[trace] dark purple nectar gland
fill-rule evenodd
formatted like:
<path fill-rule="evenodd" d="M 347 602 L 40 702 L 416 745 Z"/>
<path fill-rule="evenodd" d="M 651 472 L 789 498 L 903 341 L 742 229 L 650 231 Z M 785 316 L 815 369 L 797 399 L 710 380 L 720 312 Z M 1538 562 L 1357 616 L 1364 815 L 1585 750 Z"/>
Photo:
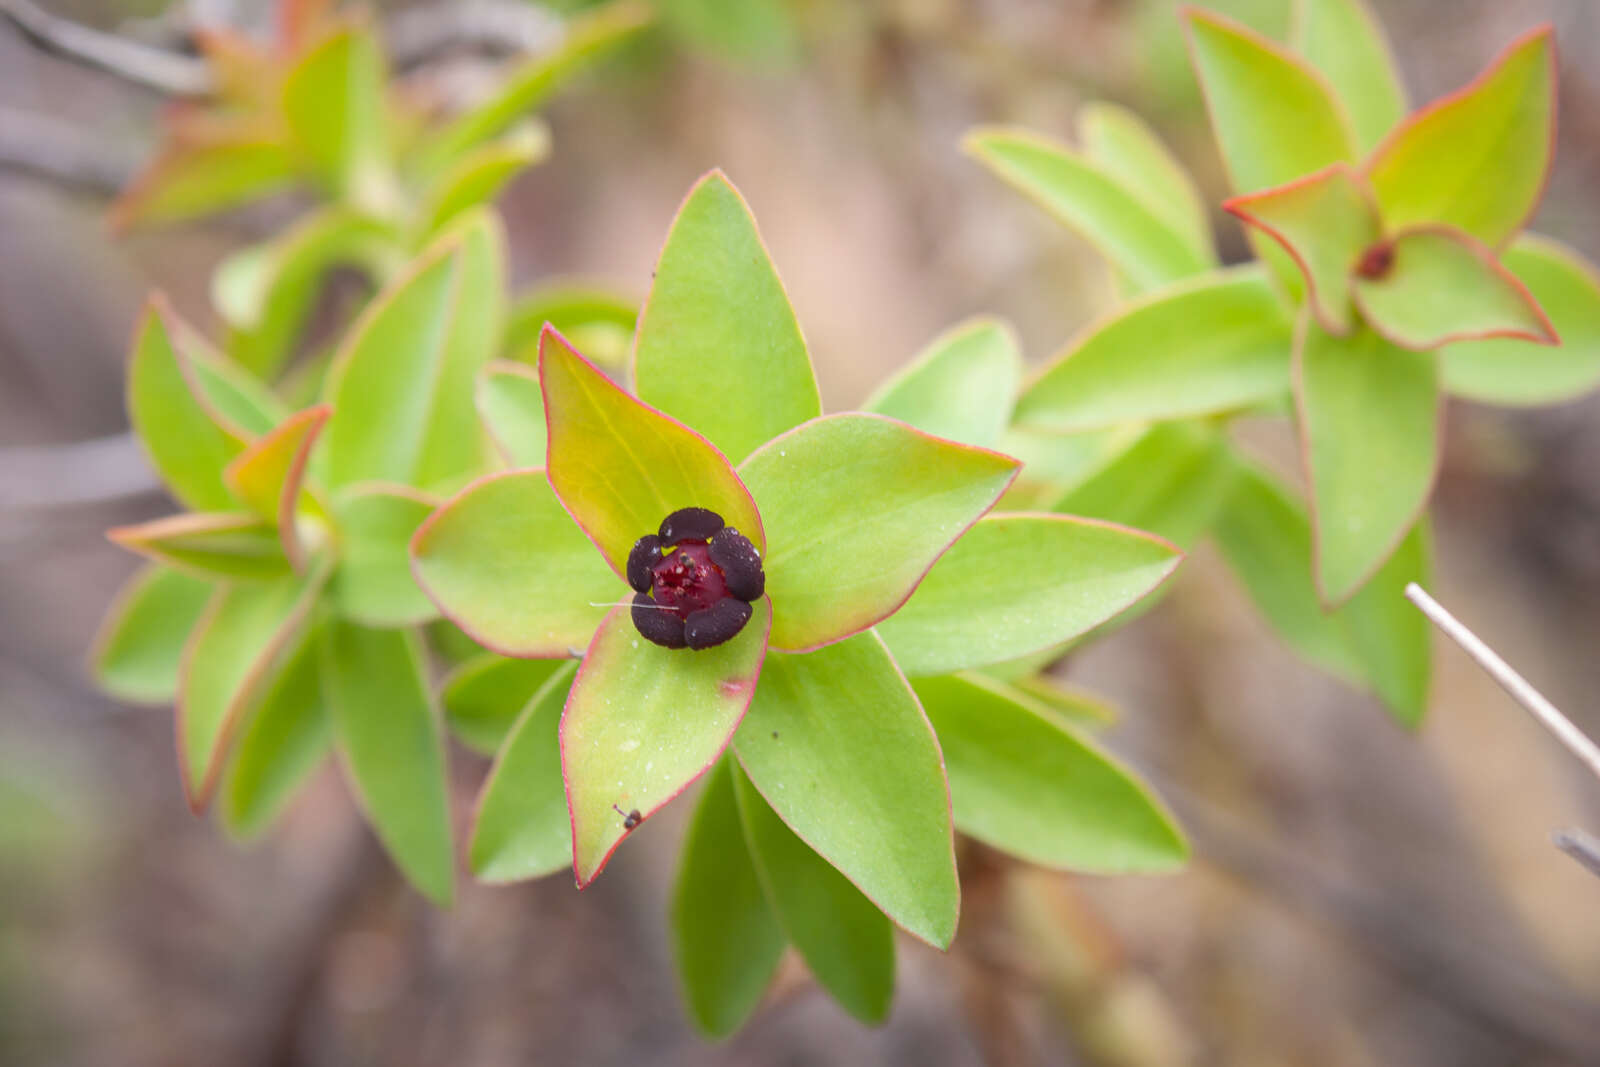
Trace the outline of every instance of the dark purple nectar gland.
<path fill-rule="evenodd" d="M 738 634 L 753 615 L 752 602 L 764 594 L 764 576 L 760 556 L 753 543 L 736 529 L 725 526 L 720 515 L 705 508 L 681 508 L 665 518 L 657 533 L 641 537 L 630 552 L 625 575 L 635 592 L 631 616 L 638 632 L 651 642 L 668 648 L 706 649 L 723 643 Z"/>
<path fill-rule="evenodd" d="M 1356 274 L 1363 279 L 1376 281 L 1386 277 L 1394 265 L 1395 255 L 1395 244 L 1389 240 L 1382 240 L 1368 248 L 1362 255 L 1356 267 Z"/>

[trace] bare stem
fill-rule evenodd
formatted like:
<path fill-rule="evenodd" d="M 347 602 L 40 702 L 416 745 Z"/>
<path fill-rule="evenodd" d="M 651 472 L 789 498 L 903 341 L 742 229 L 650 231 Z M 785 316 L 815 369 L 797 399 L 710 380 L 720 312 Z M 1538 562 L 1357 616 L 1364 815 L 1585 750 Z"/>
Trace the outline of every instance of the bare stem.
<path fill-rule="evenodd" d="M 29 0 L 0 0 L 0 14 L 40 49 L 106 72 L 128 82 L 166 95 L 199 96 L 208 94 L 212 87 L 210 74 L 201 60 L 99 31 L 49 13 Z"/>
<path fill-rule="evenodd" d="M 1560 849 L 1572 857 L 1594 874 L 1600 877 L 1600 840 L 1582 830 L 1574 829 L 1564 829 L 1553 834 L 1553 842 Z"/>
<path fill-rule="evenodd" d="M 1585 735 L 1558 709 L 1486 644 L 1417 584 L 1409 583 L 1405 594 L 1434 624 L 1459 645 L 1510 695 L 1532 715 L 1571 752 L 1586 765 L 1600 779 L 1600 746 Z"/>

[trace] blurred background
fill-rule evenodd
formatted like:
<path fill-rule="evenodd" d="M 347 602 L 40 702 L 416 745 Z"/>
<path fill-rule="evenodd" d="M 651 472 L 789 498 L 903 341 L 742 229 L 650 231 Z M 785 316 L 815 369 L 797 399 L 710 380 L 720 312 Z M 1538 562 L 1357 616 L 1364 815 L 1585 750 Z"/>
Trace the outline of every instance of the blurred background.
<path fill-rule="evenodd" d="M 1153 780 L 1192 833 L 1197 857 L 1187 873 L 1162 879 L 1091 879 L 1031 871 L 966 848 L 962 932 L 948 956 L 902 938 L 899 993 L 885 1028 L 860 1028 L 787 966 L 766 1007 L 727 1045 L 706 1046 L 690 1030 L 676 993 L 664 920 L 685 803 L 663 812 L 582 896 L 562 877 L 500 890 L 466 885 L 453 912 L 436 912 L 403 886 L 377 850 L 333 767 L 325 769 L 274 834 L 245 851 L 186 810 L 175 769 L 170 712 L 118 706 L 95 692 L 81 663 L 101 613 L 136 561 L 104 541 L 103 529 L 171 510 L 123 441 L 122 360 L 139 302 L 159 287 L 192 322 L 211 323 L 206 277 L 223 254 L 292 220 L 294 204 L 268 204 L 203 224 L 114 237 L 103 220 L 108 197 L 151 153 L 164 100 L 38 50 L 0 22 L 0 1064 L 677 1064 L 1494 1065 L 1600 1064 L 1600 883 L 1549 844 L 1553 828 L 1600 825 L 1600 790 L 1453 647 L 1438 646 L 1432 712 L 1417 735 L 1406 734 L 1372 701 L 1304 666 L 1272 637 L 1208 548 L 1190 560 L 1165 605 L 1060 668 L 1123 708 L 1108 743 Z M 714 17 L 677 16 L 556 102 L 553 158 L 521 178 L 503 199 L 518 286 L 559 273 L 592 276 L 641 295 L 676 204 L 699 173 L 720 165 L 748 196 L 808 333 L 828 408 L 848 408 L 942 328 L 976 311 L 1009 317 L 1033 360 L 1045 359 L 1113 297 L 1108 274 L 1089 248 L 960 154 L 960 135 L 976 122 L 1015 122 L 1068 138 L 1077 105 L 1095 97 L 1128 104 L 1156 123 L 1217 204 L 1226 193 L 1169 0 L 729 0 Z M 1600 674 L 1600 399 L 1523 413 L 1453 405 L 1436 514 L 1439 595 L 1594 735 Z M 1519 31 L 1552 19 L 1563 53 L 1559 154 L 1537 228 L 1600 258 L 1600 7 L 1591 0 L 1377 0 L 1416 103 L 1458 87 Z M 198 20 L 259 21 L 259 3 L 53 0 L 51 12 L 166 44 Z M 1218 4 L 1268 30 L 1282 27 L 1286 0 Z M 464 820 L 486 764 L 457 751 L 458 813 Z M 1245 254 L 1238 226 L 1212 211 L 1228 259 Z M 319 316 L 336 325 L 342 313 L 337 279 Z M 1291 442 L 1264 436 L 1260 448 L 1287 457 Z"/>

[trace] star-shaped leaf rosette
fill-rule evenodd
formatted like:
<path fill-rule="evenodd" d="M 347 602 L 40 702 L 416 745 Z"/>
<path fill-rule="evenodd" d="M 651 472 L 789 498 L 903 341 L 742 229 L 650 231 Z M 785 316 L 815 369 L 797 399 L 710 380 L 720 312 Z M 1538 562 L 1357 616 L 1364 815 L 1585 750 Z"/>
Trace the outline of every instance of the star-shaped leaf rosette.
<path fill-rule="evenodd" d="M 1524 406 L 1572 400 L 1600 384 L 1600 271 L 1570 247 L 1524 230 L 1542 195 L 1555 142 L 1556 50 L 1552 29 L 1539 27 L 1514 41 L 1462 89 L 1413 111 L 1380 24 L 1366 0 L 1301 0 L 1282 42 L 1200 7 L 1182 9 L 1190 56 L 1233 197 L 1222 205 L 1242 222 L 1258 261 L 1221 267 L 1198 186 L 1150 128 L 1121 108 L 1092 103 L 1079 113 L 1074 146 L 1016 128 L 975 129 L 965 145 L 979 161 L 1092 243 L 1107 260 L 1124 301 L 1080 332 L 1022 388 L 1003 448 L 1028 459 L 1021 487 L 1043 506 L 1132 523 L 1187 543 L 1210 533 L 1266 617 L 1308 659 L 1379 694 L 1402 722 L 1421 721 L 1429 691 L 1429 630 L 1401 597 L 1407 582 L 1428 580 L 1428 501 L 1437 475 L 1447 399 Z M 1234 420 L 1282 414 L 1296 424 L 1305 498 L 1229 433 Z M 1126 494 L 1131 478 L 1150 491 Z"/>
<path fill-rule="evenodd" d="M 500 435 L 527 441 L 545 421 L 546 466 L 494 474 L 469 485 L 418 529 L 410 549 L 418 584 L 471 637 L 508 657 L 579 658 L 543 684 L 507 735 L 479 803 L 469 861 L 486 881 L 539 877 L 571 863 L 580 887 L 592 882 L 625 839 L 709 770 L 684 853 L 674 912 L 680 966 L 695 1019 L 712 1033 L 728 1033 L 754 1007 L 786 944 L 794 943 L 822 984 L 858 1017 L 882 1019 L 893 984 L 891 921 L 941 948 L 954 938 L 959 907 L 954 828 L 1048 863 L 1100 870 L 1159 870 L 1182 862 L 1184 844 L 1160 804 L 1053 709 L 979 670 L 1061 642 L 1129 607 L 1169 575 L 1181 553 L 1151 535 L 1065 516 L 989 513 L 1018 470 L 1017 460 L 873 413 L 822 414 L 810 358 L 791 307 L 741 196 L 716 172 L 691 191 L 670 231 L 634 341 L 633 397 L 546 327 L 539 348 L 538 391 L 494 412 Z M 1009 387 L 999 394 L 998 430 L 1012 402 Z"/>
<path fill-rule="evenodd" d="M 503 235 L 494 215 L 470 211 L 398 276 L 353 325 L 333 358 L 319 403 L 295 414 L 243 368 L 218 354 L 159 299 L 152 302 L 136 333 L 128 374 L 129 419 L 155 470 L 188 513 L 111 531 L 112 540 L 152 560 L 109 613 L 92 660 L 106 689 L 130 701 L 176 704 L 178 758 L 185 796 L 196 813 L 214 806 L 228 831 L 243 838 L 266 829 L 314 769 L 335 752 L 378 837 L 413 884 L 438 904 L 452 900 L 455 872 L 446 753 L 427 669 L 421 626 L 438 615 L 411 577 L 407 547 L 415 530 L 449 493 L 490 467 L 492 449 L 474 407 L 475 381 L 496 350 L 504 313 Z"/>

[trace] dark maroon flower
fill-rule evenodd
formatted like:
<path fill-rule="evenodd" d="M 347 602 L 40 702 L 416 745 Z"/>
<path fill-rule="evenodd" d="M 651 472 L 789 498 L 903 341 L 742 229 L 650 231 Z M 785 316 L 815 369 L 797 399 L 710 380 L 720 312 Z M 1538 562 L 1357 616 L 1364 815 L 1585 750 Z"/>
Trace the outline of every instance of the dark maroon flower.
<path fill-rule="evenodd" d="M 641 537 L 630 552 L 626 569 L 627 581 L 636 592 L 631 613 L 636 628 L 647 640 L 667 648 L 705 649 L 724 643 L 741 631 L 752 615 L 751 603 L 764 593 L 764 575 L 759 554 L 752 542 L 736 529 L 725 526 L 720 515 L 705 508 L 682 508 L 663 519 L 658 532 Z"/>

